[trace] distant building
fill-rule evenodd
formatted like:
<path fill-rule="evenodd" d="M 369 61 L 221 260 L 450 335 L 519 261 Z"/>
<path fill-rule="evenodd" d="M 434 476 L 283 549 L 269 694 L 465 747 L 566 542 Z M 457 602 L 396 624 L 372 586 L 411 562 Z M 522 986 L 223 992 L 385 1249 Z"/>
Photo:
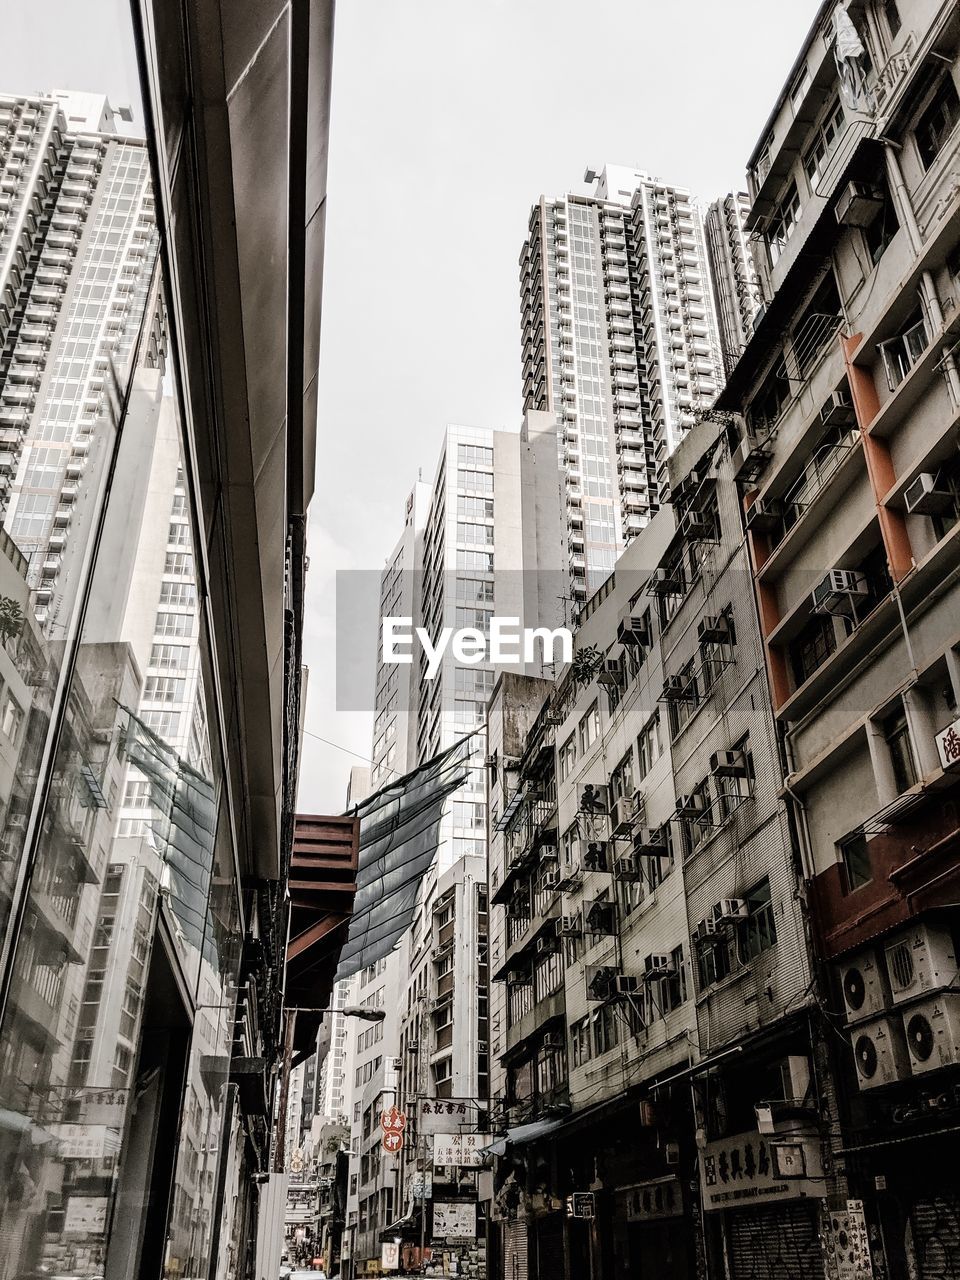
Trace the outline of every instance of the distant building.
<path fill-rule="evenodd" d="M 588 169 L 584 181 L 597 183 L 595 194 L 543 198 L 534 206 L 520 260 L 524 408 L 556 415 L 558 454 L 565 480 L 563 509 L 571 593 L 580 603 L 603 582 L 627 543 L 647 524 L 669 493 L 666 460 L 695 420 L 695 411 L 711 403 L 724 379 L 700 211 L 690 192 L 635 170 L 609 165 L 600 174 Z"/>
<path fill-rule="evenodd" d="M 710 204 L 705 217 L 706 243 L 711 272 L 719 334 L 725 373 L 729 374 L 752 335 L 754 321 L 760 309 L 760 288 L 750 244 L 744 226 L 749 209 L 749 197 L 743 192 L 728 194 Z"/>

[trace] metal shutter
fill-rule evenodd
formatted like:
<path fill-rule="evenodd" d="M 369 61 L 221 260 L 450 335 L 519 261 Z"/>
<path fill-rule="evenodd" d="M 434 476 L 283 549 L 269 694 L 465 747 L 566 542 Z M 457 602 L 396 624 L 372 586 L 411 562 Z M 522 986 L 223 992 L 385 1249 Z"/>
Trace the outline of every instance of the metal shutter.
<path fill-rule="evenodd" d="M 536 1220 L 537 1268 L 535 1274 L 536 1280 L 562 1280 L 565 1274 L 564 1257 L 564 1216 L 557 1214 L 551 1214 Z"/>
<path fill-rule="evenodd" d="M 527 1225 L 524 1219 L 503 1222 L 502 1227 L 503 1251 L 503 1261 L 502 1272 L 503 1280 L 528 1280 L 528 1238 Z"/>
<path fill-rule="evenodd" d="M 922 1198 L 915 1202 L 909 1213 L 914 1248 L 920 1280 L 960 1280 L 960 1198 L 956 1192 L 947 1191 L 941 1194 Z"/>
<path fill-rule="evenodd" d="M 728 1216 L 728 1238 L 732 1280 L 824 1280 L 824 1266 L 817 1219 L 819 1201 L 813 1202 L 785 1202 L 775 1206 L 730 1212 Z"/>

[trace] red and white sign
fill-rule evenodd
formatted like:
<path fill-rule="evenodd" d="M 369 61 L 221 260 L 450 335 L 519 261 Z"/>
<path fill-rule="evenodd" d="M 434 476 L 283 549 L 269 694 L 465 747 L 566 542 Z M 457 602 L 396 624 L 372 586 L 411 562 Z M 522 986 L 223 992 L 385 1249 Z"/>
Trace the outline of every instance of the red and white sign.
<path fill-rule="evenodd" d="M 391 1154 L 395 1154 L 402 1150 L 404 1143 L 404 1136 L 402 1131 L 394 1130 L 384 1131 L 382 1141 L 382 1145 L 385 1151 Z"/>
<path fill-rule="evenodd" d="M 405 1113 L 401 1111 L 394 1105 L 381 1113 L 380 1120 L 381 1126 L 385 1133 L 394 1132 L 402 1133 L 406 1129 L 407 1119 Z"/>
<path fill-rule="evenodd" d="M 960 718 L 935 736 L 942 767 L 946 770 L 957 767 L 960 763 Z"/>

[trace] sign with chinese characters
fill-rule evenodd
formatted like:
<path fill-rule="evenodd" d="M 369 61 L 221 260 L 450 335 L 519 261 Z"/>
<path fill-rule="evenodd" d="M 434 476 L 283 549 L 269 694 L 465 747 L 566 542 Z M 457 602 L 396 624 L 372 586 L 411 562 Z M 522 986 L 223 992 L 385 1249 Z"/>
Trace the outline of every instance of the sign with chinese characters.
<path fill-rule="evenodd" d="M 406 1127 L 407 1119 L 405 1113 L 399 1110 L 395 1105 L 391 1105 L 390 1107 L 381 1113 L 380 1120 L 381 1128 L 386 1132 L 396 1131 L 397 1132 L 403 1132 Z"/>
<path fill-rule="evenodd" d="M 708 1210 L 724 1209 L 758 1201 L 766 1202 L 805 1197 L 821 1197 L 827 1194 L 822 1172 L 818 1139 L 814 1136 L 793 1137 L 781 1144 L 773 1137 L 752 1131 L 705 1144 L 700 1157 L 701 1183 L 704 1208 Z"/>
<path fill-rule="evenodd" d="M 593 1192 L 575 1192 L 567 1198 L 566 1209 L 568 1217 L 583 1219 L 593 1219 L 595 1215 L 595 1198 Z"/>
<path fill-rule="evenodd" d="M 428 1171 L 414 1171 L 411 1181 L 411 1188 L 413 1197 L 418 1200 L 424 1200 L 432 1197 L 433 1185 L 432 1173 Z"/>
<path fill-rule="evenodd" d="M 627 1189 L 623 1194 L 625 1202 L 626 1218 L 628 1222 L 643 1222 L 680 1216 L 683 1212 L 682 1190 L 680 1180 L 675 1176 L 667 1176 L 636 1185 Z"/>
<path fill-rule="evenodd" d="M 475 1130 L 479 1127 L 480 1103 L 476 1098 L 451 1098 L 447 1099 L 423 1099 L 419 1105 L 419 1133 L 429 1135 L 453 1130 Z"/>
<path fill-rule="evenodd" d="M 453 1166 L 477 1168 L 484 1164 L 483 1148 L 489 1146 L 492 1140 L 489 1134 L 465 1133 L 435 1133 L 434 1138 L 434 1149 L 433 1160 L 434 1166 Z"/>
<path fill-rule="evenodd" d="M 476 1202 L 437 1202 L 433 1203 L 433 1225 L 432 1234 L 434 1239 L 476 1239 Z"/>
<path fill-rule="evenodd" d="M 105 1231 L 109 1201 L 109 1197 L 77 1196 L 70 1196 L 67 1202 L 63 1228 L 64 1234 L 69 1236 L 100 1235 Z"/>
<path fill-rule="evenodd" d="M 384 1242 L 381 1247 L 381 1267 L 385 1270 L 398 1269 L 400 1264 L 400 1247 L 399 1243 L 391 1242 Z"/>
<path fill-rule="evenodd" d="M 121 1146 L 121 1136 L 117 1130 L 102 1124 L 61 1123 L 50 1127 L 60 1141 L 60 1157 L 72 1159 L 100 1159 L 119 1153 Z"/>
<path fill-rule="evenodd" d="M 384 1150 L 390 1154 L 397 1154 L 403 1149 L 404 1143 L 404 1136 L 402 1131 L 394 1130 L 384 1131 L 382 1138 L 382 1145 Z"/>
<path fill-rule="evenodd" d="M 826 1210 L 826 1239 L 833 1258 L 828 1258 L 830 1274 L 838 1280 L 872 1280 L 873 1274 L 868 1231 L 862 1200 L 847 1200 L 845 1210 Z"/>
<path fill-rule="evenodd" d="M 936 735 L 936 742 L 942 767 L 946 770 L 960 766 L 960 719 L 957 719 L 949 726 Z"/>

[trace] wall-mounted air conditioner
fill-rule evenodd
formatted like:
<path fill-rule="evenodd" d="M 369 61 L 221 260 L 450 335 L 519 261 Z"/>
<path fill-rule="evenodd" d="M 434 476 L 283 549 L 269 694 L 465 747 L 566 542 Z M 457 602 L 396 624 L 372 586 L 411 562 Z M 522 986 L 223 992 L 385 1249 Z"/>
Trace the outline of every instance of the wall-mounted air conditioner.
<path fill-rule="evenodd" d="M 615 838 L 619 836 L 624 837 L 629 836 L 636 822 L 638 806 L 635 797 L 620 796 L 614 803 L 611 814 L 611 835 Z"/>
<path fill-rule="evenodd" d="M 700 646 L 713 643 L 725 644 L 731 642 L 731 636 L 729 619 L 722 615 L 717 616 L 704 616 L 697 625 L 697 638 Z"/>
<path fill-rule="evenodd" d="M 713 776 L 725 778 L 744 778 L 748 776 L 748 766 L 746 753 L 740 750 L 715 752 L 710 757 L 710 771 Z"/>
<path fill-rule="evenodd" d="M 840 970 L 841 986 L 848 1022 L 854 1022 L 879 1015 L 889 1006 L 889 993 L 886 976 L 879 964 L 873 948 L 858 953 L 842 964 Z"/>
<path fill-rule="evenodd" d="M 854 425 L 856 421 L 854 409 L 849 394 L 845 389 L 831 394 L 821 408 L 820 417 L 822 425 L 829 427 Z"/>
<path fill-rule="evenodd" d="M 643 976 L 645 981 L 650 981 L 675 976 L 677 971 L 676 966 L 670 954 L 666 953 L 654 953 L 646 957 Z"/>
<path fill-rule="evenodd" d="M 640 881 L 640 869 L 637 859 L 632 856 L 616 858 L 614 865 L 614 874 L 617 879 L 627 883 Z"/>
<path fill-rule="evenodd" d="M 617 974 L 614 979 L 613 988 L 614 994 L 621 996 L 628 996 L 637 994 L 640 989 L 640 982 L 639 978 L 633 975 Z"/>
<path fill-rule="evenodd" d="M 660 858 L 669 856 L 669 846 L 668 835 L 665 827 L 652 828 L 642 827 L 635 834 L 632 848 L 635 857 L 650 857 Z"/>
<path fill-rule="evenodd" d="M 941 992 L 903 1010 L 902 1019 L 909 1055 L 911 1070 L 917 1075 L 960 1063 L 960 992 Z"/>
<path fill-rule="evenodd" d="M 617 642 L 624 645 L 649 647 L 650 643 L 650 632 L 644 617 L 630 616 L 622 619 L 619 623 L 617 629 Z"/>
<path fill-rule="evenodd" d="M 837 222 L 844 226 L 868 227 L 874 220 L 883 206 L 883 194 L 881 190 L 866 183 L 854 180 L 847 183 L 838 197 L 834 210 Z"/>
<path fill-rule="evenodd" d="M 956 952 L 951 935 L 946 931 L 920 922 L 890 940 L 885 947 L 885 959 L 893 1003 L 900 1003 L 911 998 L 949 986 L 956 980 L 958 973 Z"/>
<path fill-rule="evenodd" d="M 775 531 L 780 527 L 783 517 L 783 505 L 781 500 L 774 498 L 763 499 L 758 497 L 746 510 L 745 519 L 746 528 L 753 533 L 767 534 Z"/>
<path fill-rule="evenodd" d="M 559 934 L 562 936 L 573 937 L 580 936 L 583 930 L 581 916 L 579 912 L 565 915 L 560 917 Z"/>
<path fill-rule="evenodd" d="M 911 1075 L 902 1022 L 894 1017 L 881 1017 L 857 1025 L 851 1030 L 850 1039 L 856 1065 L 859 1086 L 863 1091 L 887 1085 L 907 1078 Z"/>
<path fill-rule="evenodd" d="M 721 899 L 714 907 L 711 915 L 718 926 L 734 925 L 747 918 L 748 914 L 748 905 L 743 899 L 735 898 Z"/>

